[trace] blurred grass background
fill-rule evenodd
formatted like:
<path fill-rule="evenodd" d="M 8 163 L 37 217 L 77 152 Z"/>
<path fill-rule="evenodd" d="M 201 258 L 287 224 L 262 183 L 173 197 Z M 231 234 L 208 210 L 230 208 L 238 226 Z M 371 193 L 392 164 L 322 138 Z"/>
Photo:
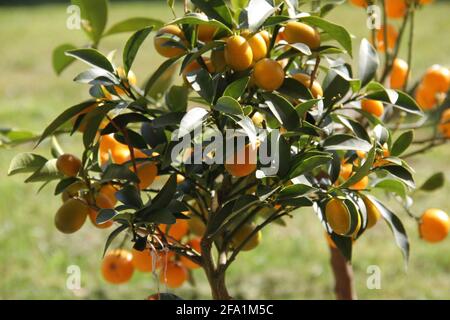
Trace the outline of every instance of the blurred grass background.
<path fill-rule="evenodd" d="M 61 235 L 53 226 L 53 216 L 60 204 L 60 199 L 53 196 L 51 186 L 37 195 L 38 185 L 23 184 L 24 176 L 7 177 L 6 173 L 11 158 L 18 152 L 32 150 L 31 145 L 12 150 L 0 150 L 0 299 L 142 299 L 156 291 L 157 283 L 151 274 L 136 273 L 130 283 L 120 286 L 112 286 L 101 279 L 99 269 L 103 246 L 109 231 L 94 229 L 88 222 L 80 232 L 70 236 Z M 58 78 L 51 69 L 51 51 L 56 46 L 67 41 L 80 46 L 86 43 L 82 31 L 66 29 L 66 6 L 50 4 L 41 6 L 0 7 L 0 127 L 28 128 L 40 132 L 49 121 L 67 107 L 87 98 L 87 87 L 72 82 L 73 76 L 86 68 L 78 63 L 70 67 Z M 286 229 L 278 226 L 264 230 L 262 243 L 256 251 L 241 254 L 231 269 L 228 278 L 230 292 L 236 298 L 277 299 L 333 299 L 333 279 L 328 261 L 329 255 L 322 228 L 311 210 L 302 210 L 296 214 Z M 416 224 L 401 211 L 397 211 L 407 227 L 411 242 L 411 260 L 406 273 L 400 252 L 395 245 L 388 227 L 382 222 L 356 242 L 353 261 L 358 295 L 364 299 L 450 299 L 450 267 L 449 240 L 433 245 L 419 241 Z M 450 41 L 446 35 L 450 29 L 449 15 L 450 3 L 441 2 L 427 6 L 417 14 L 413 77 L 417 78 L 428 66 L 437 63 L 449 66 Z M 434 194 L 416 193 L 414 209 L 416 214 L 429 207 L 437 207 L 449 212 L 450 173 L 448 169 L 449 148 L 444 146 L 422 157 L 414 158 L 411 163 L 417 172 L 417 183 L 421 184 L 429 175 L 438 170 L 446 172 L 447 183 L 444 189 Z M 112 3 L 110 11 L 109 24 L 133 16 L 150 16 L 168 21 L 171 17 L 165 3 L 151 1 L 151 3 Z M 355 44 L 367 34 L 364 11 L 345 4 L 329 16 L 335 21 L 349 28 L 356 37 Z M 154 53 L 151 41 L 147 41 L 141 51 L 134 68 L 139 79 L 144 80 L 163 60 Z M 174 292 L 185 298 L 209 298 L 209 290 L 201 270 L 193 273 L 197 288 L 187 284 Z M 74 293 L 66 289 L 67 265 L 79 265 L 82 271 L 82 290 Z M 129 34 L 107 37 L 99 48 L 104 52 L 117 49 L 118 58 Z M 381 290 L 369 290 L 366 285 L 368 268 L 372 264 L 382 268 Z M 65 151 L 78 152 L 82 140 L 62 140 Z M 36 151 L 46 155 L 48 145 L 44 144 Z"/>

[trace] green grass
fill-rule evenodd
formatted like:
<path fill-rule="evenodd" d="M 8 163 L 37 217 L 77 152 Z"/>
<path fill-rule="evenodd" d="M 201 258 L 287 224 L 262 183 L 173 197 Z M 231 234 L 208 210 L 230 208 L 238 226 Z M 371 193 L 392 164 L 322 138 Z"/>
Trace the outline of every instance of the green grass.
<path fill-rule="evenodd" d="M 119 286 L 111 286 L 102 280 L 99 273 L 101 253 L 108 231 L 100 231 L 87 224 L 80 233 L 66 237 L 53 228 L 53 216 L 60 203 L 49 187 L 37 195 L 37 186 L 23 184 L 23 177 L 5 177 L 9 162 L 18 151 L 28 151 L 33 147 L 29 145 L 13 150 L 1 150 L 0 155 L 0 275 L 0 298 L 47 299 L 101 298 L 110 299 L 141 299 L 156 291 L 157 283 L 150 274 L 135 274 L 130 284 Z M 65 6 L 56 6 L 2 8 L 0 12 L 0 38 L 2 42 L 0 65 L 0 127 L 12 126 L 40 131 L 57 113 L 87 97 L 86 86 L 71 83 L 73 77 L 85 67 L 80 64 L 72 66 L 60 77 L 55 76 L 51 68 L 50 58 L 53 47 L 66 41 L 83 46 L 84 38 L 81 31 L 65 30 Z M 328 251 L 319 222 L 311 210 L 302 210 L 295 215 L 287 229 L 276 226 L 264 232 L 264 239 L 258 250 L 240 255 L 230 271 L 228 281 L 232 296 L 241 298 L 333 299 L 333 285 Z M 395 246 L 390 232 L 385 224 L 378 225 L 356 243 L 354 257 L 354 268 L 359 297 L 364 299 L 429 298 L 450 299 L 450 256 L 448 252 L 449 240 L 432 246 L 418 239 L 415 223 L 398 211 L 405 223 L 411 239 L 411 257 L 408 272 L 405 272 L 400 252 Z M 446 35 L 450 27 L 447 15 L 450 5 L 442 3 L 428 7 L 418 14 L 414 61 L 415 78 L 433 63 L 449 64 L 450 41 Z M 169 12 L 161 2 L 150 5 L 140 4 L 113 4 L 110 18 L 111 22 L 132 16 L 149 16 L 170 19 Z M 423 157 L 416 158 L 411 163 L 416 170 L 418 184 L 437 169 L 446 171 L 450 154 L 448 147 L 442 147 Z M 366 34 L 364 12 L 346 6 L 333 13 L 332 19 L 350 28 L 358 39 Z M 414 211 L 418 213 L 429 207 L 438 207 L 450 212 L 447 196 L 450 188 L 448 183 L 441 192 L 432 194 L 418 193 Z M 151 41 L 147 41 L 134 66 L 139 79 L 144 79 L 162 60 L 154 55 Z M 197 288 L 187 285 L 175 292 L 186 298 L 210 297 L 202 271 L 195 271 L 194 276 Z M 82 290 L 76 294 L 66 289 L 67 265 L 79 265 L 82 272 Z M 366 288 L 367 271 L 369 265 L 378 265 L 382 272 L 381 290 L 370 290 Z M 118 58 L 128 35 L 107 37 L 100 48 L 105 52 L 116 49 Z M 67 151 L 78 151 L 81 145 L 65 139 L 62 144 Z M 48 146 L 45 144 L 37 150 L 45 154 Z"/>

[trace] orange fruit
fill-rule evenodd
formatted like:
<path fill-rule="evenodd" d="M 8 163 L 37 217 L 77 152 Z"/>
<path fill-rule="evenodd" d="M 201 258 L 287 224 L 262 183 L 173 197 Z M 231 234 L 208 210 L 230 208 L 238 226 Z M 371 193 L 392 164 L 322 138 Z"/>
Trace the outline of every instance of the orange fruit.
<path fill-rule="evenodd" d="M 160 283 L 166 283 L 167 286 L 171 288 L 177 288 L 181 286 L 188 278 L 188 272 L 186 268 L 178 262 L 172 261 L 169 261 L 160 274 Z"/>
<path fill-rule="evenodd" d="M 355 5 L 361 7 L 367 7 L 368 3 L 367 5 L 367 0 L 351 0 L 350 2 Z"/>
<path fill-rule="evenodd" d="M 137 250 L 133 248 L 132 250 L 132 254 L 133 258 L 132 263 L 135 269 L 142 272 L 150 272 L 154 271 L 153 268 L 153 257 L 151 252 L 149 248 L 147 248 L 142 251 Z M 155 268 L 158 268 L 158 260 L 155 264 Z M 157 256 L 154 257 L 157 258 Z"/>
<path fill-rule="evenodd" d="M 185 53 L 184 49 L 179 47 L 170 45 L 170 40 L 165 38 L 161 38 L 162 35 L 167 34 L 171 34 L 176 36 L 181 39 L 182 42 L 186 45 L 185 37 L 182 31 L 178 26 L 174 25 L 168 25 L 159 29 L 154 39 L 154 46 L 157 52 L 163 56 L 168 58 L 172 58 L 180 56 Z"/>
<path fill-rule="evenodd" d="M 226 69 L 225 50 L 223 49 L 213 49 L 211 53 L 211 62 L 213 66 L 215 72 L 222 72 Z"/>
<path fill-rule="evenodd" d="M 251 48 L 253 56 L 253 63 L 258 61 L 266 57 L 267 53 L 267 45 L 265 40 L 263 36 L 259 33 L 257 33 L 252 36 L 251 37 L 249 31 L 245 31 L 240 34 L 247 40 L 247 41 Z"/>
<path fill-rule="evenodd" d="M 199 70 L 203 68 L 202 67 L 198 62 L 197 60 L 194 60 L 185 67 L 182 73 L 183 78 L 186 82 L 187 81 L 186 79 L 187 75 L 191 73 Z M 213 64 L 209 58 L 205 57 L 202 58 L 207 68 L 207 70 L 209 73 L 213 73 L 214 72 L 214 68 Z"/>
<path fill-rule="evenodd" d="M 424 5 L 428 4 L 434 1 L 435 0 L 419 0 L 419 4 Z"/>
<path fill-rule="evenodd" d="M 200 268 L 200 265 L 197 264 L 193 262 L 187 258 L 183 256 L 180 256 L 180 261 L 186 268 L 191 269 L 195 269 Z M 201 254 L 201 248 L 200 241 L 201 243 L 201 238 L 193 238 L 186 244 L 189 246 L 196 251 L 196 252 Z"/>
<path fill-rule="evenodd" d="M 167 235 L 172 238 L 178 241 L 180 241 L 188 232 L 189 231 L 188 222 L 186 219 L 178 219 L 175 224 L 171 224 L 169 228 L 168 225 L 162 225 L 161 230 Z M 167 228 L 168 230 L 168 235 L 167 232 Z"/>
<path fill-rule="evenodd" d="M 267 30 L 263 30 L 258 33 L 263 37 L 263 38 L 266 43 L 267 48 L 269 48 L 270 44 L 271 35 L 270 34 Z"/>
<path fill-rule="evenodd" d="M 350 189 L 355 190 L 363 190 L 367 188 L 369 181 L 369 179 L 367 175 L 360 180 L 354 184 L 349 187 Z"/>
<path fill-rule="evenodd" d="M 325 210 L 325 215 L 328 223 L 331 228 L 335 233 L 340 235 L 347 236 L 350 231 L 351 225 L 351 220 L 350 213 L 347 208 L 341 199 L 333 198 L 327 202 Z M 359 230 L 361 226 L 361 220 L 358 214 L 358 221 L 357 225 L 355 229 L 351 235 L 355 235 Z"/>
<path fill-rule="evenodd" d="M 205 24 L 201 24 L 199 25 L 198 26 L 198 39 L 201 41 L 206 43 L 212 41 L 215 33 L 217 29 L 217 27 L 210 25 Z"/>
<path fill-rule="evenodd" d="M 449 89 L 450 85 L 450 71 L 446 68 L 439 65 L 432 65 L 426 72 L 422 81 L 422 85 L 426 88 L 431 91 L 442 93 L 446 93 Z"/>
<path fill-rule="evenodd" d="M 407 11 L 407 5 L 405 0 L 385 0 L 385 4 L 386 14 L 389 18 L 403 18 L 405 15 Z"/>
<path fill-rule="evenodd" d="M 54 221 L 56 227 L 59 231 L 63 233 L 70 234 L 75 232 L 79 230 L 84 224 L 88 214 L 88 206 L 82 200 L 76 199 L 70 199 L 65 202 L 62 205 L 58 210 L 55 216 Z"/>
<path fill-rule="evenodd" d="M 320 35 L 318 31 L 312 27 L 306 24 L 300 22 L 292 21 L 287 23 L 283 32 L 283 35 L 286 41 L 291 44 L 296 43 L 304 43 L 312 49 L 317 49 L 320 45 Z"/>
<path fill-rule="evenodd" d="M 113 284 L 119 284 L 124 283 L 130 280 L 134 272 L 134 268 L 132 263 L 133 255 L 129 251 L 122 249 L 116 249 L 107 253 L 103 259 L 101 267 L 101 272 L 105 280 Z"/>
<path fill-rule="evenodd" d="M 349 163 L 343 163 L 345 164 L 341 164 L 341 168 L 339 176 L 344 180 L 348 180 L 351 176 L 353 172 L 353 165 Z"/>
<path fill-rule="evenodd" d="M 366 156 L 366 152 L 359 150 L 356 151 L 357 156 L 361 159 L 364 159 Z"/>
<path fill-rule="evenodd" d="M 379 211 L 372 201 L 370 201 L 367 197 L 363 197 L 363 201 L 365 205 L 367 214 L 367 220 L 368 218 L 367 224 L 367 228 L 372 228 L 378 221 L 381 217 L 381 215 Z"/>
<path fill-rule="evenodd" d="M 114 205 L 111 201 L 109 197 L 108 197 L 102 193 L 98 193 L 95 198 L 95 206 L 90 207 L 89 210 L 89 217 L 93 225 L 98 228 L 103 229 L 111 227 L 113 225 L 113 221 L 111 221 L 111 220 L 101 224 L 97 224 L 96 219 L 99 212 L 100 211 L 95 209 L 96 206 L 100 209 L 113 209 Z"/>
<path fill-rule="evenodd" d="M 139 179 L 139 188 L 142 190 L 148 188 L 153 182 L 158 174 L 158 170 L 157 165 L 153 162 L 143 162 L 145 163 L 141 163 L 137 164 L 137 175 Z M 131 165 L 130 170 L 134 171 L 133 167 Z"/>
<path fill-rule="evenodd" d="M 81 160 L 74 155 L 70 154 L 64 154 L 60 156 L 59 156 L 56 162 L 56 164 L 58 171 L 66 176 L 73 177 L 77 176 L 80 170 L 82 165 Z"/>
<path fill-rule="evenodd" d="M 95 103 L 90 106 L 86 108 L 86 109 L 79 113 L 71 119 L 72 124 L 75 125 L 76 121 L 77 120 L 79 116 L 84 115 L 84 117 L 79 124 L 79 125 L 77 129 L 78 131 L 83 133 L 85 131 L 87 124 L 87 120 L 89 112 L 93 111 L 98 105 L 98 103 Z"/>
<path fill-rule="evenodd" d="M 309 75 L 302 73 L 297 73 L 292 75 L 292 79 L 293 78 L 303 84 L 305 87 L 310 88 L 311 78 Z M 314 98 L 318 98 L 323 96 L 323 90 L 321 86 L 317 80 L 314 80 L 313 84 L 310 90 Z"/>
<path fill-rule="evenodd" d="M 446 109 L 442 114 L 439 126 L 439 130 L 444 137 L 449 138 L 450 138 L 450 109 Z"/>
<path fill-rule="evenodd" d="M 114 206 L 117 202 L 117 199 L 115 195 L 118 190 L 112 183 L 108 183 L 101 186 L 98 192 L 109 199 L 109 200 Z"/>
<path fill-rule="evenodd" d="M 406 79 L 408 71 L 408 66 L 407 62 L 399 58 L 396 58 L 393 63 L 392 69 L 390 77 L 390 85 L 391 89 L 402 89 L 406 81 Z"/>
<path fill-rule="evenodd" d="M 393 49 L 395 46 L 398 37 L 398 33 L 396 29 L 393 25 L 389 24 L 388 23 L 386 31 L 387 35 L 387 44 L 389 49 Z M 377 46 L 378 50 L 383 51 L 381 52 L 385 51 L 384 31 L 385 27 L 384 24 L 376 33 L 377 42 Z"/>
<path fill-rule="evenodd" d="M 449 232 L 450 228 L 450 220 L 448 215 L 443 211 L 439 209 L 427 209 L 423 214 L 420 221 L 419 226 L 419 233 L 422 239 L 433 243 L 438 242 L 444 240 L 447 236 Z"/>
<path fill-rule="evenodd" d="M 264 58 L 256 63 L 254 67 L 253 74 L 254 79 L 257 86 L 262 89 L 268 91 L 272 91 L 277 89 L 283 84 L 284 78 L 284 71 L 281 65 L 276 61 L 268 58 Z"/>
<path fill-rule="evenodd" d="M 372 114 L 377 117 L 381 117 L 383 115 L 384 111 L 384 107 L 382 102 L 380 101 L 373 100 L 367 99 L 363 99 L 361 102 L 361 109 L 365 111 Z"/>
<path fill-rule="evenodd" d="M 242 177 L 247 176 L 251 174 L 255 171 L 257 167 L 256 160 L 256 156 L 257 148 L 252 146 L 251 144 L 247 144 L 245 147 L 234 154 L 231 160 L 231 156 L 226 160 L 225 167 L 226 171 L 233 176 L 238 177 Z"/>
<path fill-rule="evenodd" d="M 243 225 L 237 230 L 233 236 L 232 241 L 233 244 L 236 248 L 242 244 L 254 231 L 256 227 L 253 223 Z M 262 239 L 262 233 L 260 229 L 259 231 L 252 235 L 241 249 L 243 251 L 249 251 L 257 247 L 260 243 Z"/>
<path fill-rule="evenodd" d="M 112 162 L 116 163 L 121 164 L 129 160 L 130 153 L 127 145 L 121 143 L 115 139 L 113 133 L 108 135 L 104 135 L 100 137 L 99 142 L 99 151 L 100 165 L 105 164 L 109 159 L 111 153 L 111 158 Z"/>
<path fill-rule="evenodd" d="M 417 88 L 415 94 L 416 101 L 423 110 L 429 110 L 436 106 L 438 102 L 436 96 L 437 92 L 432 89 L 426 87 L 421 84 Z"/>
<path fill-rule="evenodd" d="M 225 60 L 228 66 L 230 66 L 233 70 L 238 71 L 242 71 L 248 69 L 252 65 L 253 59 L 253 53 L 249 43 L 244 37 L 238 35 L 234 35 L 227 38 L 224 53 Z"/>

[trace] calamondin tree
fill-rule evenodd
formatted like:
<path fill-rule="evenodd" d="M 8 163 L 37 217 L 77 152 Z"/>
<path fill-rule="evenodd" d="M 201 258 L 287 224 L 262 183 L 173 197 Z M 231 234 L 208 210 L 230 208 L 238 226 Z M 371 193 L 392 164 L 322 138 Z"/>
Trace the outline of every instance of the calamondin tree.
<path fill-rule="evenodd" d="M 226 289 L 226 272 L 241 252 L 257 249 L 263 240 L 261 230 L 275 223 L 288 225 L 300 211 L 315 213 L 330 246 L 338 298 L 354 298 L 351 274 L 352 247 L 380 220 L 384 220 L 394 235 L 393 240 L 407 261 L 409 254 L 408 239 L 400 218 L 382 202 L 388 198 L 400 202 L 407 216 L 417 220 L 420 237 L 433 243 L 443 240 L 450 230 L 448 215 L 439 209 L 429 209 L 421 216 L 414 213 L 412 192 L 416 187 L 407 159 L 444 143 L 450 138 L 449 101 L 446 96 L 450 82 L 450 72 L 442 66 L 432 66 L 416 83 L 410 67 L 411 63 L 415 13 L 426 1 L 401 0 L 349 1 L 360 7 L 378 6 L 381 17 L 367 17 L 382 21 L 381 27 L 368 30 L 368 38 L 359 42 L 359 52 L 353 52 L 353 40 L 348 30 L 327 19 L 327 14 L 346 1 L 198 0 L 184 3 L 184 14 L 175 15 L 174 1 L 167 2 L 174 15 L 173 21 L 163 21 L 146 17 L 131 18 L 107 27 L 107 4 L 105 0 L 76 0 L 81 10 L 83 27 L 89 39 L 88 45 L 63 44 L 54 50 L 53 67 L 58 74 L 76 60 L 86 63 L 86 70 L 75 77 L 75 81 L 85 86 L 91 98 L 67 109 L 55 118 L 40 135 L 13 129 L 2 132 L 2 144 L 8 146 L 33 141 L 40 146 L 50 145 L 54 159 L 48 159 L 34 152 L 17 155 L 12 161 L 9 174 L 30 173 L 26 182 L 39 182 L 46 186 L 54 184 L 55 194 L 62 198 L 62 203 L 54 218 L 57 230 L 69 234 L 77 232 L 88 219 L 98 228 L 111 228 L 100 267 L 104 280 L 116 284 L 127 282 L 135 271 L 157 273 L 161 282 L 172 288 L 180 287 L 189 277 L 193 269 L 204 269 L 214 299 L 229 299 L 234 295 Z M 101 51 L 102 38 L 125 32 L 133 33 L 124 45 L 122 58 Z M 156 54 L 165 58 L 143 82 L 137 80 L 132 68 L 136 55 L 141 55 L 153 66 Z M 57 141 L 61 135 L 69 135 L 84 148 L 78 155 L 64 153 Z M 419 188 L 425 191 L 435 190 L 443 184 L 443 173 L 436 173 Z M 434 128 L 430 137 L 415 138 L 414 131 L 426 126 Z M 155 53 L 140 49 L 146 38 L 153 38 Z M 398 55 L 403 38 L 409 46 L 404 60 Z M 372 192 L 377 189 L 385 191 L 386 198 L 376 198 Z M 169 294 L 156 294 L 151 299 L 177 297 Z"/>

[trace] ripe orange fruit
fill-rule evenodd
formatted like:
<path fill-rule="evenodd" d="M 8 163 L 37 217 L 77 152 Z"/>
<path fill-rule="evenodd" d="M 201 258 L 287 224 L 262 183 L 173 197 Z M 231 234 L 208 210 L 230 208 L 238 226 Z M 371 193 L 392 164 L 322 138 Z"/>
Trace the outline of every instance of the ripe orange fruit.
<path fill-rule="evenodd" d="M 405 0 L 385 0 L 385 4 L 386 14 L 389 18 L 403 18 L 405 15 L 407 11 L 407 5 Z"/>
<path fill-rule="evenodd" d="M 342 165 L 341 163 L 341 168 L 339 176 L 344 180 L 346 180 L 350 178 L 353 172 L 353 165 L 349 163 L 343 163 Z"/>
<path fill-rule="evenodd" d="M 449 89 L 450 85 L 450 71 L 446 68 L 439 65 L 432 65 L 426 72 L 422 81 L 422 85 L 429 90 L 436 92 L 442 93 L 446 93 Z"/>
<path fill-rule="evenodd" d="M 334 198 L 329 201 L 326 205 L 325 213 L 327 221 L 331 228 L 334 232 L 340 235 L 346 235 L 350 230 L 350 214 L 347 208 L 340 199 Z"/>
<path fill-rule="evenodd" d="M 181 39 L 182 42 L 186 45 L 185 37 L 182 31 L 178 26 L 174 25 L 168 25 L 159 29 L 154 39 L 154 44 L 156 51 L 164 57 L 171 58 L 180 56 L 185 53 L 184 49 L 179 47 L 170 45 L 170 40 L 165 38 L 161 38 L 162 35 L 167 34 L 171 34 L 176 36 Z"/>
<path fill-rule="evenodd" d="M 242 177 L 247 176 L 253 173 L 257 169 L 256 158 L 257 148 L 251 145 L 252 144 L 247 144 L 245 147 L 234 154 L 231 160 L 231 156 L 227 159 L 224 166 L 226 171 L 233 176 L 238 177 Z"/>
<path fill-rule="evenodd" d="M 361 102 L 361 106 L 362 110 L 363 110 L 376 116 L 376 117 L 380 117 L 383 115 L 384 111 L 384 107 L 382 102 L 380 101 L 367 99 L 363 99 Z"/>
<path fill-rule="evenodd" d="M 95 198 L 95 206 L 93 206 L 89 208 L 89 217 L 93 225 L 98 228 L 103 229 L 111 227 L 113 225 L 113 221 L 111 221 L 111 220 L 101 224 L 97 224 L 96 219 L 99 212 L 100 211 L 95 209 L 96 206 L 100 209 L 113 209 L 114 205 L 109 198 L 105 195 L 101 193 L 98 193 Z"/>
<path fill-rule="evenodd" d="M 153 265 L 153 257 L 151 252 L 149 248 L 147 248 L 142 251 L 136 250 L 137 249 L 132 249 L 132 257 L 133 255 L 132 263 L 135 269 L 136 269 L 142 272 L 150 272 L 154 271 L 152 267 L 158 268 L 159 265 L 157 260 Z M 154 258 L 157 258 L 156 254 Z"/>
<path fill-rule="evenodd" d="M 249 43 L 244 37 L 238 35 L 234 35 L 227 38 L 224 53 L 225 60 L 228 66 L 230 66 L 233 70 L 238 71 L 242 71 L 248 69 L 252 65 L 253 59 L 253 53 Z"/>
<path fill-rule="evenodd" d="M 437 92 L 434 90 L 424 86 L 422 84 L 417 87 L 415 94 L 416 101 L 423 110 L 429 110 L 436 106 L 437 104 L 437 100 L 436 96 Z"/>
<path fill-rule="evenodd" d="M 367 228 L 370 228 L 374 226 L 378 221 L 381 217 L 381 215 L 379 211 L 372 201 L 370 201 L 367 197 L 363 197 L 363 201 L 366 207 L 367 217 L 368 221 L 367 222 Z"/>
<path fill-rule="evenodd" d="M 72 126 L 73 125 L 75 125 L 76 121 L 77 120 L 79 116 L 84 115 L 84 117 L 79 124 L 77 130 L 78 131 L 83 133 L 85 130 L 87 125 L 87 121 L 89 112 L 93 111 L 98 105 L 98 103 L 95 103 L 90 106 L 86 108 L 86 109 L 79 113 L 71 119 Z"/>
<path fill-rule="evenodd" d="M 188 278 L 188 272 L 186 268 L 178 262 L 171 261 L 170 260 L 160 274 L 160 283 L 166 283 L 167 286 L 171 288 L 177 288 L 181 286 Z"/>
<path fill-rule="evenodd" d="M 186 219 L 178 219 L 175 224 L 170 225 L 170 229 L 167 225 L 162 225 L 161 230 L 168 236 L 178 241 L 182 239 L 188 232 L 189 231 L 188 222 Z M 167 228 L 168 230 L 168 235 L 167 232 Z"/>
<path fill-rule="evenodd" d="M 398 37 L 398 33 L 396 29 L 393 25 L 389 24 L 388 23 L 386 31 L 387 35 L 387 44 L 389 49 L 393 49 L 395 46 Z M 385 45 L 384 38 L 384 32 L 385 26 L 383 25 L 376 33 L 377 42 L 377 46 L 378 50 L 384 52 L 386 47 Z"/>
<path fill-rule="evenodd" d="M 399 58 L 396 58 L 393 63 L 392 69 L 390 77 L 390 85 L 391 89 L 402 89 L 406 81 L 406 79 L 408 71 L 408 66 L 407 62 Z"/>
<path fill-rule="evenodd" d="M 284 71 L 280 64 L 276 61 L 268 58 L 264 58 L 256 63 L 254 67 L 253 75 L 256 85 L 260 88 L 267 91 L 272 91 L 277 89 L 283 84 L 284 78 Z"/>
<path fill-rule="evenodd" d="M 200 265 L 197 264 L 193 262 L 187 258 L 183 256 L 180 256 L 180 261 L 186 268 L 191 269 L 195 269 L 200 268 Z M 201 254 L 201 248 L 200 241 L 201 243 L 201 238 L 193 238 L 186 244 L 189 246 L 196 251 L 196 252 Z"/>
<path fill-rule="evenodd" d="M 305 87 L 310 88 L 311 78 L 309 75 L 302 73 L 297 73 L 292 75 L 292 79 L 293 78 L 303 84 Z M 314 80 L 313 84 L 311 88 L 311 92 L 314 98 L 318 98 L 323 96 L 323 90 L 321 86 L 317 80 Z"/>
<path fill-rule="evenodd" d="M 306 24 L 299 22 L 291 21 L 286 24 L 285 28 L 283 33 L 284 37 L 288 43 L 303 43 L 310 47 L 312 50 L 317 49 L 320 45 L 320 35 L 318 31 L 312 27 Z"/>
<path fill-rule="evenodd" d="M 109 199 L 109 200 L 114 206 L 117 202 L 117 199 L 115 195 L 118 190 L 112 183 L 108 183 L 101 186 L 98 192 Z"/>
<path fill-rule="evenodd" d="M 444 240 L 448 234 L 450 229 L 450 220 L 448 215 L 443 211 L 439 209 L 427 209 L 423 214 L 420 221 L 419 226 L 419 233 L 421 238 L 429 242 L 438 242 Z"/>
<path fill-rule="evenodd" d="M 350 2 L 355 5 L 361 7 L 367 7 L 368 3 L 367 5 L 367 0 L 351 0 Z"/>
<path fill-rule="evenodd" d="M 202 24 L 198 25 L 198 39 L 201 41 L 206 43 L 212 41 L 215 33 L 217 29 L 215 26 L 205 24 Z"/>
<path fill-rule="evenodd" d="M 363 190 L 367 188 L 369 181 L 369 179 L 367 175 L 360 180 L 354 184 L 349 187 L 350 189 L 355 190 Z"/>
<path fill-rule="evenodd" d="M 251 37 L 250 32 L 246 31 L 245 31 L 240 34 L 247 40 L 247 41 L 251 48 L 253 56 L 253 63 L 258 61 L 266 57 L 267 53 L 267 45 L 265 40 L 263 36 L 259 33 L 257 33 L 252 36 Z"/>
<path fill-rule="evenodd" d="M 198 62 L 197 60 L 194 60 L 185 67 L 182 73 L 183 78 L 186 82 L 187 81 L 186 78 L 188 74 L 199 70 L 203 68 L 202 67 Z M 209 73 L 213 73 L 214 72 L 214 68 L 213 64 L 209 58 L 205 57 L 202 58 L 207 68 L 207 70 Z"/>
<path fill-rule="evenodd" d="M 134 268 L 132 263 L 133 255 L 129 251 L 122 249 L 116 249 L 107 253 L 103 259 L 101 267 L 101 271 L 104 279 L 108 282 L 115 284 L 119 284 L 124 283 L 130 280 L 134 272 Z"/>
<path fill-rule="evenodd" d="M 240 246 L 255 229 L 257 227 L 253 224 L 245 224 L 241 226 L 239 230 L 237 230 L 233 236 L 232 241 L 233 245 L 236 247 Z M 253 235 L 252 235 L 242 248 L 242 251 L 249 251 L 253 249 L 259 245 L 262 239 L 262 234 L 261 230 L 260 230 Z"/>
<path fill-rule="evenodd" d="M 66 176 L 73 177 L 77 176 L 80 170 L 82 165 L 81 160 L 74 155 L 70 154 L 64 154 L 60 156 L 59 156 L 57 160 L 56 164 L 58 171 L 65 175 Z"/>
<path fill-rule="evenodd" d="M 88 214 L 88 206 L 82 201 L 78 199 L 70 199 L 65 202 L 62 205 L 58 210 L 55 216 L 54 221 L 56 227 L 59 231 L 63 233 L 70 234 L 75 232 L 79 230 L 84 224 Z"/>
<path fill-rule="evenodd" d="M 267 30 L 263 30 L 258 33 L 263 37 L 263 38 L 266 43 L 267 48 L 269 48 L 270 44 L 271 35 L 270 34 Z"/>
<path fill-rule="evenodd" d="M 113 133 L 108 135 L 104 135 L 100 137 L 99 142 L 99 159 L 100 165 L 107 163 L 111 155 L 112 162 L 116 163 L 121 164 L 128 161 L 129 155 L 129 149 L 127 145 L 121 143 L 115 139 Z"/>
<path fill-rule="evenodd" d="M 226 69 L 225 50 L 223 49 L 213 49 L 211 53 L 211 61 L 215 72 L 222 72 Z"/>
<path fill-rule="evenodd" d="M 147 162 L 143 163 L 137 164 L 137 175 L 140 181 L 139 184 L 139 188 L 142 190 L 148 188 L 153 182 L 158 174 L 158 170 L 157 165 L 153 162 Z M 134 171 L 133 167 L 131 166 L 129 170 Z"/>
<path fill-rule="evenodd" d="M 439 130 L 444 137 L 449 138 L 450 138 L 450 109 L 446 109 L 442 114 L 439 126 Z"/>

